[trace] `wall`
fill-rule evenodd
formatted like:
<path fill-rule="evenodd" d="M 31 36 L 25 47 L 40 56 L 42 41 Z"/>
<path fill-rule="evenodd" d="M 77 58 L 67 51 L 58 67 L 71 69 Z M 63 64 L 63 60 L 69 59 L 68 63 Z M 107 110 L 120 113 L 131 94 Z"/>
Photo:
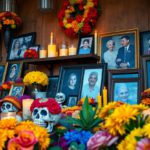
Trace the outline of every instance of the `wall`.
<path fill-rule="evenodd" d="M 100 0 L 101 7 L 102 11 L 97 23 L 96 28 L 100 34 L 103 33 L 129 29 L 137 27 L 141 31 L 150 30 L 150 11 L 149 7 L 150 5 L 150 1 L 148 0 Z M 43 13 L 38 10 L 38 0 L 25 0 L 27 1 L 21 0 L 17 0 L 18 13 L 21 17 L 23 20 L 23 25 L 22 29 L 19 34 L 22 34 L 35 31 L 37 35 L 36 43 L 42 45 L 46 48 L 50 40 L 50 32 L 54 32 L 55 38 L 56 36 L 56 42 L 58 46 L 62 42 L 60 41 L 66 40 L 69 42 L 73 42 L 78 45 L 78 39 L 71 39 L 65 36 L 65 35 L 61 28 L 59 27 L 57 18 L 57 14 L 60 8 L 63 1 L 64 0 L 54 0 L 55 2 L 55 10 L 52 11 L 47 13 Z M 4 44 L 3 47 L 3 53 L 6 57 L 5 51 Z M 3 61 L 5 61 L 5 57 L 4 56 Z"/>

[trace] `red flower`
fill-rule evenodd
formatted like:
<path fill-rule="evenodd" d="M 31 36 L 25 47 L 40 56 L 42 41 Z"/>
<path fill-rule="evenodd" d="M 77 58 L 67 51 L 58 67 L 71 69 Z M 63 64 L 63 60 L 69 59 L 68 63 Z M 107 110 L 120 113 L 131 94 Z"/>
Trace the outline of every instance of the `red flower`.
<path fill-rule="evenodd" d="M 85 23 L 82 29 L 83 34 L 89 34 L 91 31 L 91 26 L 87 23 Z"/>
<path fill-rule="evenodd" d="M 94 5 L 97 7 L 98 5 L 98 0 L 93 0 Z"/>
<path fill-rule="evenodd" d="M 67 19 L 67 22 L 70 23 L 74 20 L 71 16 L 70 18 Z"/>
<path fill-rule="evenodd" d="M 70 37 L 76 37 L 77 36 L 75 32 L 74 32 L 72 28 L 69 28 L 65 30 L 66 35 L 68 35 Z"/>
<path fill-rule="evenodd" d="M 98 12 L 96 8 L 90 8 L 88 15 L 88 18 L 97 18 L 98 14 Z M 92 12 L 92 13 L 91 14 L 91 12 Z"/>
<path fill-rule="evenodd" d="M 83 6 L 84 6 L 82 2 L 79 6 L 79 10 L 81 11 L 85 9 L 84 8 Z"/>
<path fill-rule="evenodd" d="M 76 17 L 76 21 L 78 22 L 82 22 L 80 21 L 84 18 L 80 15 L 77 15 Z"/>
<path fill-rule="evenodd" d="M 63 7 L 67 7 L 70 3 L 68 0 L 64 0 Z"/>
<path fill-rule="evenodd" d="M 61 10 L 60 10 L 58 14 L 58 18 L 59 20 L 63 18 L 65 15 L 65 10 L 63 9 Z"/>
<path fill-rule="evenodd" d="M 32 49 L 27 49 L 29 50 L 26 50 L 24 54 L 24 58 L 38 58 L 38 54 L 37 54 L 36 50 Z"/>

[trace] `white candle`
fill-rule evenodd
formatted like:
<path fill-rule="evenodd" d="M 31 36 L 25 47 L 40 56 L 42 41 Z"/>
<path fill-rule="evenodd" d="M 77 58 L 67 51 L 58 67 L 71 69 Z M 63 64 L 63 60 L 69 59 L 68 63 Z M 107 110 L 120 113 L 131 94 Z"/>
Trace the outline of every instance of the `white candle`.
<path fill-rule="evenodd" d="M 72 45 L 69 47 L 69 55 L 76 55 L 77 48 Z"/>
<path fill-rule="evenodd" d="M 39 51 L 40 58 L 46 58 L 47 56 L 47 50 L 43 50 L 45 49 Z"/>
<path fill-rule="evenodd" d="M 23 99 L 22 103 L 23 107 L 23 120 L 27 120 L 31 119 L 31 114 L 30 107 L 32 103 L 34 100 L 32 99 Z"/>
<path fill-rule="evenodd" d="M 16 118 L 16 112 L 9 112 L 5 113 L 1 113 L 0 116 L 1 116 L 1 120 L 4 119 Z"/>
<path fill-rule="evenodd" d="M 52 46 L 53 42 L 53 32 L 51 32 L 50 39 L 50 43 Z"/>
<path fill-rule="evenodd" d="M 95 30 L 94 37 L 94 42 L 95 40 L 94 45 L 94 54 L 97 54 L 97 47 L 98 39 L 98 35 L 97 30 Z"/>

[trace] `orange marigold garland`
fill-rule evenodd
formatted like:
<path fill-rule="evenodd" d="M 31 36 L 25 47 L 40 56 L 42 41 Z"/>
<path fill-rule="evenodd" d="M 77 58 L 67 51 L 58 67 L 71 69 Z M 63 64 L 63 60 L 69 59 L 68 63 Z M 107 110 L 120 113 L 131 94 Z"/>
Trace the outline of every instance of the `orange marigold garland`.
<path fill-rule="evenodd" d="M 71 36 L 69 37 L 74 37 L 81 34 L 84 35 L 85 35 L 89 34 L 92 30 L 94 26 L 96 23 L 98 16 L 98 0 L 87 0 L 86 4 L 84 6 L 83 0 L 64 0 L 64 2 L 61 9 L 58 14 L 58 19 L 60 27 L 62 27 L 65 31 L 66 35 Z"/>

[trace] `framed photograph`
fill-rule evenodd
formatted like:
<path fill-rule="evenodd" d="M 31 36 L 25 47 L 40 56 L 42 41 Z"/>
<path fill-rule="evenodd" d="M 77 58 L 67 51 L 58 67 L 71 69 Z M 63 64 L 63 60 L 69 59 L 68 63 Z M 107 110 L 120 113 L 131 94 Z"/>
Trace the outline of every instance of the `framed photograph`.
<path fill-rule="evenodd" d="M 111 93 L 113 86 L 112 88 L 113 82 L 113 80 L 121 80 L 123 81 L 127 79 L 128 81 L 128 79 L 131 80 L 139 80 L 141 86 L 141 90 L 143 90 L 142 79 L 143 75 L 142 77 L 142 70 L 140 69 L 127 69 L 126 71 L 122 70 L 108 70 L 108 92 Z M 109 94 L 109 98 L 111 101 L 111 97 Z"/>
<path fill-rule="evenodd" d="M 11 87 L 9 94 L 9 95 L 14 96 L 18 98 L 19 98 L 23 95 L 25 87 L 24 84 L 13 84 Z"/>
<path fill-rule="evenodd" d="M 3 82 L 4 82 L 6 74 L 6 70 L 7 70 L 8 63 L 4 64 L 5 63 L 1 64 L 0 65 L 0 84 L 1 86 Z"/>
<path fill-rule="evenodd" d="M 57 91 L 60 92 L 64 93 L 66 97 L 65 105 L 66 103 L 66 106 L 70 95 L 75 95 L 79 96 L 80 88 L 81 88 L 82 76 L 83 66 L 81 65 L 77 66 L 62 66 L 60 70 L 60 74 L 59 79 L 58 87 Z"/>
<path fill-rule="evenodd" d="M 107 63 L 108 65 L 108 69 L 121 69 L 138 68 L 139 66 L 139 60 L 139 38 L 138 29 L 128 29 L 130 30 L 116 32 L 103 34 L 100 35 L 100 51 L 101 61 Z"/>
<path fill-rule="evenodd" d="M 26 34 L 25 34 L 15 37 L 11 40 L 11 43 L 9 48 L 9 52 L 7 58 L 7 60 L 16 60 L 23 59 L 24 57 L 24 53 L 31 45 L 35 44 L 36 33 L 34 32 Z"/>
<path fill-rule="evenodd" d="M 133 105 L 134 104 L 138 104 L 140 102 L 141 96 L 140 96 L 142 91 L 141 90 L 141 83 L 139 79 L 123 79 L 125 80 L 119 79 L 113 79 L 112 82 L 113 83 L 112 86 L 110 94 L 111 100 L 112 101 L 118 101 L 126 103 Z"/>
<path fill-rule="evenodd" d="M 86 97 L 87 96 L 94 99 L 95 101 L 96 103 L 97 101 L 97 97 L 100 92 L 100 96 L 102 94 L 102 90 L 104 86 L 105 78 L 105 74 L 106 66 L 108 65 L 104 64 L 96 64 L 94 65 L 89 65 L 85 67 L 84 68 L 82 84 L 81 93 L 80 98 Z"/>
<path fill-rule="evenodd" d="M 83 36 L 79 38 L 79 40 L 77 54 L 93 54 L 94 52 L 94 35 L 91 35 L 87 36 Z"/>
<path fill-rule="evenodd" d="M 19 62 L 10 62 L 9 64 L 8 62 L 7 72 L 6 70 L 5 82 L 8 81 L 14 81 L 14 83 L 17 79 L 18 78 L 21 76 L 22 66 L 23 64 Z"/>
<path fill-rule="evenodd" d="M 140 32 L 140 49 L 142 57 L 144 55 L 150 55 L 150 31 L 143 31 L 145 32 Z"/>
<path fill-rule="evenodd" d="M 76 106 L 78 101 L 78 96 L 71 95 L 73 96 L 69 96 L 68 99 L 67 106 L 70 107 Z"/>
<path fill-rule="evenodd" d="M 58 82 L 59 77 L 57 76 L 51 76 L 50 78 L 49 76 L 49 81 L 47 91 L 47 97 L 55 98 L 57 90 Z"/>
<path fill-rule="evenodd" d="M 143 71 L 143 75 L 144 81 L 143 79 L 144 83 L 144 89 L 150 88 L 150 57 L 146 56 L 143 56 L 142 59 L 142 65 Z"/>

